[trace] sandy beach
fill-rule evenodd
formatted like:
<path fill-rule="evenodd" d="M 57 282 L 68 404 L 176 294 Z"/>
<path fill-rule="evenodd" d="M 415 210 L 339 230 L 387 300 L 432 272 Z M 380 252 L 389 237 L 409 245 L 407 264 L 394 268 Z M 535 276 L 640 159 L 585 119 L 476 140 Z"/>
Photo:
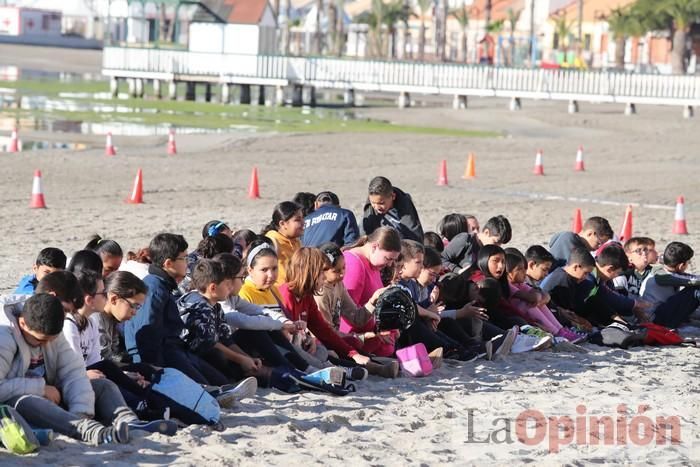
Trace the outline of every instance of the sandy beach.
<path fill-rule="evenodd" d="M 512 246 L 522 248 L 538 243 L 546 245 L 551 234 L 570 228 L 574 208 L 581 208 L 584 216 L 600 215 L 609 219 L 614 229 L 620 229 L 626 205 L 633 204 L 635 234 L 656 238 L 659 251 L 672 239 L 700 247 L 700 200 L 698 196 L 697 120 L 682 120 L 680 108 L 640 107 L 637 117 L 623 117 L 621 106 L 583 105 L 579 114 L 568 115 L 564 104 L 524 101 L 522 112 L 509 112 L 505 101 L 471 100 L 469 110 L 455 111 L 430 101 L 423 108 L 417 95 L 418 107 L 401 111 L 392 108 L 362 109 L 364 115 L 400 123 L 499 131 L 499 138 L 465 138 L 399 134 L 230 134 L 177 136 L 178 155 L 166 156 L 166 137 L 121 137 L 115 140 L 119 155 L 107 159 L 103 154 L 104 136 L 22 133 L 22 138 L 86 142 L 91 147 L 85 151 L 47 150 L 0 155 L 3 163 L 0 173 L 0 291 L 10 292 L 44 246 L 58 246 L 69 254 L 83 247 L 93 232 L 117 240 L 125 250 L 146 246 L 155 232 L 170 231 L 184 234 L 193 248 L 201 237 L 201 226 L 210 219 L 223 219 L 236 228 L 260 229 L 269 220 L 274 204 L 302 191 L 335 190 L 344 206 L 360 214 L 369 179 L 381 174 L 412 195 L 425 229 L 430 231 L 446 212 L 474 213 L 483 223 L 491 215 L 506 214 L 513 226 Z M 614 464 L 698 465 L 700 458 L 700 348 L 661 348 L 609 349 L 586 344 L 587 353 L 540 352 L 510 356 L 505 361 L 447 365 L 425 379 L 402 378 L 391 381 L 372 378 L 359 385 L 357 393 L 340 398 L 310 393 L 288 395 L 266 390 L 223 418 L 228 430 L 216 434 L 203 427 L 189 427 L 171 439 L 153 435 L 125 446 L 93 448 L 62 437 L 38 454 L 19 459 L 0 454 L 2 465 L 135 465 L 296 465 L 307 464 L 399 465 Z M 590 436 L 558 444 L 555 438 L 564 437 L 546 417 L 610 416 L 631 421 L 641 405 L 649 405 L 648 418 L 677 416 L 681 427 L 680 444 L 636 443 L 631 436 L 610 446 L 594 446 Z M 526 410 L 547 434 L 532 446 L 518 440 L 516 420 Z M 33 170 L 42 169 L 47 210 L 28 209 Z M 685 194 L 689 236 L 672 235 L 675 200 Z M 124 204 L 138 168 L 144 172 L 144 205 Z M 252 166 L 259 167 L 262 200 L 247 200 L 247 186 Z M 461 180 L 468 152 L 476 154 L 477 179 Z M 448 162 L 449 187 L 436 186 L 438 164 L 443 158 Z M 531 175 L 536 150 L 543 149 L 545 177 Z M 584 146 L 586 172 L 573 172 L 578 145 Z M 538 439 L 538 428 L 531 428 L 526 439 Z"/>

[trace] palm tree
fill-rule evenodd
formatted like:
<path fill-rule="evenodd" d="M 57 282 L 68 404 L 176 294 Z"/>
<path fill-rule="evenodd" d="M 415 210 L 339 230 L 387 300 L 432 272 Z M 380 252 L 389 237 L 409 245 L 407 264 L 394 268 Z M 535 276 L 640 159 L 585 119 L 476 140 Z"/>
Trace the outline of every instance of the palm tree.
<path fill-rule="evenodd" d="M 489 31 L 488 30 L 491 22 L 492 10 L 492 0 L 486 0 L 484 8 L 485 16 L 485 30 Z"/>
<path fill-rule="evenodd" d="M 327 36 L 328 52 L 333 55 L 336 54 L 337 48 L 337 43 L 338 37 L 337 33 L 338 13 L 338 8 L 336 3 L 332 0 L 330 0 L 328 5 L 327 24 Z"/>
<path fill-rule="evenodd" d="M 335 51 L 338 56 L 342 56 L 345 46 L 345 33 L 344 29 L 345 27 L 344 23 L 345 15 L 344 4 L 344 0 L 336 0 L 336 9 L 337 17 L 336 36 Z"/>
<path fill-rule="evenodd" d="M 672 18 L 673 24 L 672 55 L 671 54 L 672 71 L 675 73 L 685 73 L 686 69 L 685 61 L 686 55 L 688 34 L 690 30 L 690 25 L 700 17 L 700 0 L 665 0 L 658 2 L 657 11 L 668 14 Z"/>
<path fill-rule="evenodd" d="M 609 30 L 611 31 L 615 41 L 615 67 L 620 70 L 624 69 L 625 63 L 625 49 L 628 36 L 637 36 L 643 34 L 643 29 L 640 20 L 631 9 L 619 7 L 611 10 L 607 19 Z"/>
<path fill-rule="evenodd" d="M 568 21 L 566 16 L 566 12 L 564 11 L 559 14 L 553 17 L 555 33 L 558 38 L 557 50 L 561 51 L 566 52 L 569 46 L 569 41 L 571 34 L 571 29 L 573 25 L 574 21 Z"/>
<path fill-rule="evenodd" d="M 509 63 L 507 64 L 512 67 L 515 60 L 515 44 L 514 35 L 515 29 L 520 18 L 522 10 L 515 11 L 511 8 L 507 9 L 507 14 L 509 25 L 509 39 L 510 53 L 508 59 Z"/>
<path fill-rule="evenodd" d="M 420 12 L 420 25 L 418 43 L 418 60 L 423 61 L 425 56 L 426 31 L 425 22 L 425 17 L 431 9 L 433 4 L 433 0 L 417 0 L 417 4 Z"/>
<path fill-rule="evenodd" d="M 318 55 L 322 55 L 323 49 L 323 40 L 321 20 L 324 7 L 324 0 L 316 0 L 315 25 L 314 46 L 314 52 Z"/>
<path fill-rule="evenodd" d="M 452 10 L 450 14 L 455 18 L 460 26 L 460 39 L 461 61 L 466 63 L 468 58 L 467 47 L 468 43 L 467 38 L 467 30 L 469 22 L 469 18 L 467 6 L 463 4 L 461 8 L 456 9 Z"/>

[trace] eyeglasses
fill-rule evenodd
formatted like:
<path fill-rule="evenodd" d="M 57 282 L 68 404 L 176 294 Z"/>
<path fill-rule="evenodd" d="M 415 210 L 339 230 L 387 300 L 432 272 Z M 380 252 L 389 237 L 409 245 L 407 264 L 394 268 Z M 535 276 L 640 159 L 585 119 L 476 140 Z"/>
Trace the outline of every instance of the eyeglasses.
<path fill-rule="evenodd" d="M 638 255 L 647 254 L 651 251 L 650 250 L 649 248 L 638 248 L 634 250 L 631 251 L 634 253 Z"/>
<path fill-rule="evenodd" d="M 117 295 L 118 298 L 124 300 L 134 312 L 138 312 L 142 307 L 142 304 L 132 302 L 125 298 L 121 296 Z"/>
<path fill-rule="evenodd" d="M 175 261 L 185 261 L 187 260 L 187 256 L 181 256 L 183 257 L 179 257 L 175 258 Z"/>

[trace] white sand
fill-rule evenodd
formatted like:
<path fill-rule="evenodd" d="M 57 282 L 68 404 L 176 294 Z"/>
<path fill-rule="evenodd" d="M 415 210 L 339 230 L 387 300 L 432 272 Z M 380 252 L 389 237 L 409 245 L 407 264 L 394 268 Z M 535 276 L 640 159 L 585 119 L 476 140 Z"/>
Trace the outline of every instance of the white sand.
<path fill-rule="evenodd" d="M 119 156 L 109 159 L 102 155 L 103 138 L 50 136 L 62 140 L 75 139 L 93 141 L 95 149 L 80 152 L 44 151 L 1 156 L 4 165 L 0 173 L 0 290 L 9 292 L 29 269 L 39 248 L 59 245 L 69 254 L 82 247 L 93 232 L 117 239 L 126 250 L 145 246 L 156 231 L 182 232 L 194 248 L 206 221 L 220 217 L 236 227 L 260 228 L 268 221 L 274 204 L 300 191 L 335 190 L 344 205 L 359 214 L 369 179 L 381 173 L 413 196 L 427 231 L 447 212 L 470 212 L 484 222 L 490 215 L 505 214 L 514 225 L 513 247 L 546 242 L 552 233 L 569 228 L 574 207 L 582 208 L 584 216 L 603 215 L 619 230 L 626 203 L 642 204 L 634 208 L 634 232 L 656 238 L 660 252 L 669 240 L 686 241 L 697 249 L 700 229 L 698 190 L 697 122 L 680 119 L 680 109 L 641 108 L 638 117 L 625 118 L 620 107 L 584 105 L 579 115 L 566 115 L 564 105 L 525 101 L 522 113 L 508 113 L 503 102 L 472 100 L 468 111 L 433 108 L 407 110 L 375 109 L 362 112 L 395 121 L 503 131 L 504 138 L 480 139 L 402 135 L 277 135 L 256 137 L 227 135 L 178 137 L 178 156 L 165 156 L 165 138 L 118 138 Z M 151 464 L 210 465 L 291 465 L 344 462 L 359 465 L 511 464 L 516 463 L 695 463 L 700 463 L 698 348 L 603 349 L 589 344 L 589 354 L 557 354 L 549 352 L 512 356 L 505 361 L 446 366 L 426 379 L 368 380 L 354 395 L 342 398 L 313 394 L 285 395 L 267 390 L 223 419 L 229 428 L 221 434 L 193 426 L 171 439 L 155 436 L 122 447 L 92 448 L 62 437 L 39 454 L 12 461 L 26 465 Z M 650 404 L 653 415 L 680 416 L 682 444 L 669 447 L 592 447 L 579 443 L 550 454 L 547 440 L 532 448 L 516 441 L 514 422 L 511 444 L 468 444 L 469 413 L 473 413 L 473 439 L 482 439 L 505 424 L 498 417 L 514 418 L 528 408 L 549 416 L 577 416 L 576 405 L 584 404 L 586 414 L 617 417 L 617 405 L 625 403 L 635 411 L 640 403 Z M 34 168 L 42 169 L 48 210 L 27 209 Z M 686 195 L 689 237 L 671 235 L 675 198 Z M 137 169 L 144 168 L 145 205 L 124 204 Z M 259 167 L 263 200 L 245 198 L 252 165 Z M 477 180 L 460 180 L 468 152 L 476 152 Z M 448 159 L 450 187 L 435 186 L 439 160 Z M 531 175 L 536 149 L 544 149 L 545 178 Z M 577 145 L 585 145 L 586 173 L 572 172 Z M 570 201 L 568 197 L 586 198 L 590 201 Z M 0 464 L 11 461 L 0 453 Z"/>

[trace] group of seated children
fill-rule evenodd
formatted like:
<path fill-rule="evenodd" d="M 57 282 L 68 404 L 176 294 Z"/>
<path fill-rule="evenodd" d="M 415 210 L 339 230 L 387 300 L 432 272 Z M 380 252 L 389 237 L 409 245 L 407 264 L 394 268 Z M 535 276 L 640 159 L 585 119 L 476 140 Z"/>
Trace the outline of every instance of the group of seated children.
<path fill-rule="evenodd" d="M 671 328 L 680 327 L 700 305 L 699 278 L 687 272 L 694 251 L 686 243 L 670 242 L 658 263 L 653 240 L 637 236 L 620 245 L 605 218 L 591 217 L 580 232 L 555 233 L 547 249 L 536 244 L 523 251 L 502 247 L 512 239 L 512 227 L 505 216 L 491 217 L 482 227 L 474 216 L 452 213 L 441 219 L 436 232 L 424 232 L 410 195 L 395 187 L 385 177 L 376 177 L 370 183 L 361 226 L 333 192 L 325 191 L 316 196 L 301 193 L 295 198 L 304 202 L 285 201 L 274 207 L 271 221 L 258 236 L 251 230 L 234 231 L 218 219 L 205 224 L 199 244 L 192 252 L 181 234 L 157 233 L 147 247 L 126 255 L 116 241 L 96 237 L 68 260 L 58 247 L 41 250 L 30 275 L 22 278 L 14 295 L 0 297 L 0 403 L 10 405 L 35 428 L 46 428 L 92 444 L 125 443 L 135 431 L 173 434 L 181 424 L 212 422 L 162 388 L 166 380 L 177 381 L 180 389 L 198 388 L 221 407 L 230 408 L 263 386 L 291 393 L 307 389 L 344 393 L 345 381 L 362 381 L 369 375 L 395 379 L 400 373 L 396 350 L 423 343 L 436 366 L 444 359 L 464 361 L 501 359 L 507 355 L 559 346 L 570 349 L 617 320 L 631 325 L 651 322 Z M 415 315 L 388 329 L 381 317 L 389 290 L 404 297 L 391 311 L 407 314 L 406 300 Z"/>

